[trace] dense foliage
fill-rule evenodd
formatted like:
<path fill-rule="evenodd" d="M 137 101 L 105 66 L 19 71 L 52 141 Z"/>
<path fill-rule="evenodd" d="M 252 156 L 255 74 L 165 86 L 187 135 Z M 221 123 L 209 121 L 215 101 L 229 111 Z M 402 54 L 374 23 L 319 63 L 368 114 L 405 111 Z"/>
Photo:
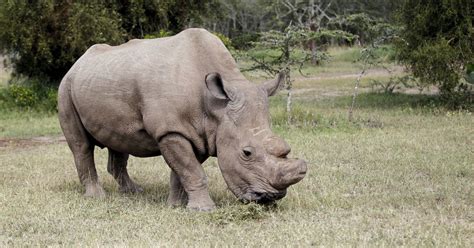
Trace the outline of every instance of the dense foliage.
<path fill-rule="evenodd" d="M 0 0 L 0 49 L 7 53 L 10 58 L 15 74 L 30 77 L 40 78 L 45 82 L 57 84 L 77 58 L 81 55 L 92 45 L 98 43 L 118 44 L 133 38 L 142 38 L 147 34 L 155 34 L 159 35 L 162 30 L 180 31 L 188 24 L 199 21 L 199 17 L 212 7 L 212 0 L 200 0 L 186 1 L 182 0 L 152 1 L 139 0 L 119 1 L 70 1 L 41 0 L 30 3 L 23 1 L 14 1 Z"/>
<path fill-rule="evenodd" d="M 375 19 L 380 19 L 385 22 L 391 21 L 394 12 L 400 5 L 401 1 L 381 0 L 377 1 L 365 0 L 218 0 L 219 4 L 219 18 L 204 18 L 206 26 L 230 37 L 240 39 L 241 35 L 247 38 L 253 37 L 251 35 L 262 31 L 277 30 L 282 31 L 291 23 L 295 25 L 304 24 L 308 24 L 319 17 L 323 28 L 330 19 L 341 16 L 364 13 Z"/>
<path fill-rule="evenodd" d="M 442 96 L 453 105 L 458 105 L 463 103 L 472 102 L 472 85 L 465 79 L 469 69 L 474 63 L 474 2 L 467 0 L 430 0 L 426 1 L 418 0 L 406 0 L 400 13 L 400 21 L 403 26 L 400 43 L 398 42 L 399 59 L 409 66 L 415 76 L 426 84 L 433 84 L 439 86 Z"/>
<path fill-rule="evenodd" d="M 295 51 L 306 50 L 314 65 L 324 58 L 324 49 L 329 45 L 354 45 L 369 46 L 387 37 L 393 38 L 398 30 L 399 36 L 397 50 L 400 61 L 408 66 L 422 83 L 438 85 L 444 98 L 459 101 L 472 101 L 472 84 L 474 80 L 474 59 L 473 2 L 466 0 L 423 1 L 419 0 L 389 1 L 347 0 L 126 0 L 115 1 L 55 0 L 19 1 L 0 0 L 0 52 L 7 56 L 15 76 L 25 76 L 51 86 L 57 85 L 68 69 L 92 44 L 105 43 L 116 45 L 134 38 L 156 38 L 172 35 L 188 27 L 204 27 L 220 37 L 227 47 L 246 50 L 250 49 L 256 44 L 267 44 L 269 50 L 275 50 L 267 41 L 270 34 L 283 34 L 289 26 L 298 27 L 302 35 L 292 47 L 299 47 Z M 393 17 L 397 9 L 401 9 L 397 15 L 402 31 L 393 23 Z"/>
<path fill-rule="evenodd" d="M 105 42 L 113 44 L 117 44 L 123 41 L 125 33 L 120 24 L 120 18 L 116 12 L 99 4 L 77 3 L 70 1 L 36 1 L 36 3 L 28 3 L 24 1 L 2 1 L 0 8 L 0 47 L 7 52 L 13 64 L 15 73 L 31 77 L 38 77 L 43 79 L 47 82 L 58 82 L 76 59 L 92 44 Z"/>

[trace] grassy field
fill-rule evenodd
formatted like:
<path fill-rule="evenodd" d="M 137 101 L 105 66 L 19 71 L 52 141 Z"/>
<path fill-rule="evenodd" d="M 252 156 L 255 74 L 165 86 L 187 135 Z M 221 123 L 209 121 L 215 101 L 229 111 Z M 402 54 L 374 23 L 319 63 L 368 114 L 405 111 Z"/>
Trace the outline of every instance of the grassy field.
<path fill-rule="evenodd" d="M 17 137 L 26 138 L 41 135 L 55 136 L 60 134 L 55 116 L 28 112 L 17 113 L 9 112 L 0 113 L 0 140 L 7 139 L 11 142 L 0 147 L 0 246 L 231 246 L 413 246 L 447 246 L 474 247 L 474 117 L 467 111 L 449 111 L 436 107 L 431 96 L 402 94 L 378 94 L 369 92 L 367 78 L 363 83 L 362 93 L 358 98 L 354 122 L 347 122 L 347 111 L 354 80 L 351 76 L 341 77 L 343 63 L 348 74 L 357 73 L 343 58 L 353 57 L 336 48 L 333 53 L 341 57 L 326 65 L 327 71 L 315 72 L 314 78 L 299 78 L 295 85 L 295 123 L 291 126 L 286 125 L 284 92 L 270 101 L 274 130 L 288 141 L 292 148 L 291 156 L 305 158 L 310 166 L 307 176 L 302 182 L 291 187 L 287 196 L 275 206 L 243 205 L 228 191 L 214 159 L 208 160 L 204 166 L 209 178 L 211 195 L 219 209 L 211 213 L 194 213 L 181 208 L 173 209 L 166 206 L 169 170 L 161 157 L 147 159 L 131 158 L 129 168 L 132 176 L 146 191 L 139 195 L 123 195 L 119 193 L 115 181 L 106 171 L 107 151 L 96 149 L 99 176 L 109 196 L 101 200 L 83 198 L 83 189 L 78 181 L 71 154 L 64 142 L 42 143 L 15 141 Z M 389 76 L 368 75 L 383 80 Z"/>

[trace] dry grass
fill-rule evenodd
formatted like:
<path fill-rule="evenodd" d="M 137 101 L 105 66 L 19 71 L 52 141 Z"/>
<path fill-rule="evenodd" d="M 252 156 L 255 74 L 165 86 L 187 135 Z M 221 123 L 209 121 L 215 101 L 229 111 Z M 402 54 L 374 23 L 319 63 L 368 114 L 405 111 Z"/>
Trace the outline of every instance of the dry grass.
<path fill-rule="evenodd" d="M 211 197 L 217 202 L 218 210 L 212 213 L 194 213 L 181 208 L 173 209 L 165 205 L 169 169 L 161 158 L 140 159 L 131 157 L 129 166 L 132 177 L 145 188 L 145 193 L 138 195 L 123 195 L 118 192 L 116 183 L 106 171 L 106 151 L 97 149 L 96 153 L 99 176 L 108 194 L 104 200 L 89 199 L 82 196 L 83 190 L 78 181 L 70 151 L 64 143 L 20 147 L 14 146 L 0 147 L 0 246 L 234 246 L 266 247 L 275 246 L 447 246 L 474 247 L 474 142 L 473 115 L 468 112 L 451 112 L 431 106 L 425 96 L 363 94 L 359 97 L 355 123 L 348 123 L 346 118 L 350 97 L 337 95 L 322 97 L 315 90 L 295 95 L 295 108 L 302 116 L 292 128 L 283 123 L 284 97 L 280 96 L 271 101 L 275 131 L 287 140 L 292 147 L 292 156 L 305 158 L 309 163 L 308 175 L 302 182 L 290 188 L 287 197 L 272 207 L 240 204 L 227 189 L 214 158 L 207 161 L 204 166 L 209 177 Z M 38 116 L 31 117 L 34 122 L 28 123 L 25 114 L 11 115 L 11 119 L 1 125 L 9 127 L 0 136 L 29 136 L 43 133 L 39 127 L 51 127 L 50 133 L 57 133 L 59 129 L 53 116 L 42 119 Z M 296 87 L 309 88 L 323 85 L 328 92 L 351 88 L 351 80 L 328 82 L 322 81 L 296 82 Z"/>
<path fill-rule="evenodd" d="M 0 151 L 1 169 L 0 183 L 1 244 L 17 246 L 22 245 L 133 245 L 137 246 L 164 245 L 194 246 L 227 245 L 249 246 L 312 245 L 358 245 L 457 246 L 472 247 L 474 226 L 473 162 L 472 116 L 460 113 L 434 116 L 405 114 L 397 117 L 396 113 L 392 116 L 380 116 L 380 121 L 387 124 L 382 128 L 364 128 L 345 131 L 316 131 L 296 129 L 277 130 L 293 146 L 293 156 L 305 157 L 310 164 L 308 176 L 300 183 L 291 188 L 288 195 L 274 208 L 266 209 L 253 205 L 243 206 L 228 192 L 214 160 L 207 161 L 205 167 L 210 179 L 210 191 L 220 210 L 210 214 L 194 213 L 181 209 L 170 209 L 165 204 L 169 170 L 161 158 L 142 159 L 132 158 L 130 162 L 131 175 L 145 188 L 145 194 L 129 196 L 119 194 L 115 182 L 106 172 L 106 151 L 98 150 L 97 163 L 100 177 L 109 195 L 105 200 L 86 199 L 82 196 L 83 188 L 79 185 L 70 152 L 64 144 L 6 149 Z"/>

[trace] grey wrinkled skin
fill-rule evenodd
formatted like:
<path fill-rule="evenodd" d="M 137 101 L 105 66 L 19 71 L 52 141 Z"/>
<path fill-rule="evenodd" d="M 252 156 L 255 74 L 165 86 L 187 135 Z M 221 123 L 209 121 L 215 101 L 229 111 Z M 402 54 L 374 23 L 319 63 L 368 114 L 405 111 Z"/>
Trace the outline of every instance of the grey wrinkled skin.
<path fill-rule="evenodd" d="M 59 118 L 62 129 L 73 154 L 80 181 L 85 186 L 85 196 L 102 197 L 105 193 L 99 182 L 94 162 L 94 146 L 107 147 L 109 152 L 108 171 L 118 182 L 120 191 L 134 193 L 143 191 L 129 176 L 126 168 L 128 156 L 146 157 L 162 155 L 171 169 L 168 203 L 173 206 L 187 204 L 188 208 L 201 211 L 209 211 L 216 208 L 208 193 L 207 178 L 201 165 L 209 156 L 217 156 L 220 169 L 229 188 L 241 201 L 265 203 L 277 200 L 285 196 L 287 187 L 303 179 L 307 169 L 306 164 L 303 160 L 287 158 L 290 148 L 286 142 L 271 132 L 267 97 L 275 94 L 282 83 L 284 75 L 280 74 L 276 79 L 259 85 L 252 84 L 240 73 L 233 58 L 219 39 L 204 29 L 189 29 L 171 37 L 147 40 L 133 40 L 125 44 L 114 47 L 102 44 L 92 46 L 72 67 L 62 80 L 59 89 Z"/>

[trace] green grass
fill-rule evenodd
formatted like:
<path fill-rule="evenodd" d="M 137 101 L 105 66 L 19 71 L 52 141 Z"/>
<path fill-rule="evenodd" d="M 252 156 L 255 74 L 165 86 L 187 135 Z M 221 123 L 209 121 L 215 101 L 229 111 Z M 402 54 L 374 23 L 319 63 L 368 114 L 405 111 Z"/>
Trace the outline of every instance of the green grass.
<path fill-rule="evenodd" d="M 59 123 L 57 116 L 55 113 L 46 112 L 10 110 L 0 110 L 0 138 L 26 138 L 38 136 L 53 135 L 57 135 L 61 134 Z"/>
<path fill-rule="evenodd" d="M 118 192 L 116 181 L 106 172 L 107 150 L 96 149 L 96 158 L 99 177 L 108 195 L 104 200 L 89 199 L 82 196 L 84 190 L 78 181 L 71 153 L 65 143 L 0 147 L 0 246 L 249 246 L 253 247 L 264 246 L 405 246 L 474 247 L 474 150 L 474 118 L 469 111 L 449 111 L 437 106 L 435 97 L 423 95 L 391 94 L 376 94 L 367 91 L 368 81 L 363 81 L 361 93 L 358 97 L 354 123 L 347 120 L 347 112 L 354 80 L 349 78 L 301 80 L 295 84 L 294 105 L 294 123 L 291 127 L 286 124 L 284 92 L 271 99 L 271 111 L 274 131 L 287 140 L 292 148 L 291 156 L 308 160 L 309 169 L 305 180 L 289 188 L 288 195 L 275 206 L 243 205 L 228 191 L 215 159 L 210 159 L 203 165 L 209 178 L 210 193 L 219 208 L 213 213 L 194 213 L 182 208 L 173 209 L 165 205 L 168 189 L 169 169 L 161 157 L 142 159 L 131 157 L 129 164 L 130 175 L 146 190 L 142 195 L 123 195 Z M 32 112 L 1 111 L 0 116 L 1 137 L 31 137 L 41 135 L 55 135 L 60 132 L 55 115 Z M 341 52 L 339 62 L 352 57 Z"/>

